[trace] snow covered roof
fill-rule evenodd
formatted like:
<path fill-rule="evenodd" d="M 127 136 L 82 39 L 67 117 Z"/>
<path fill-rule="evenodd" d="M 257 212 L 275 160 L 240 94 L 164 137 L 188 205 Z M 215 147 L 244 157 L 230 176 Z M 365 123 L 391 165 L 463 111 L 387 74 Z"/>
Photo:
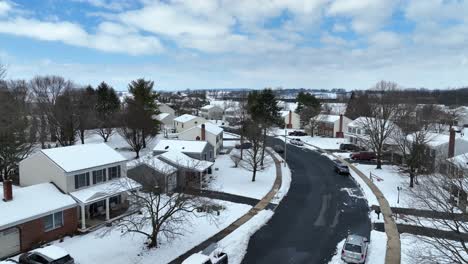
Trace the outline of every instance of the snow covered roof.
<path fill-rule="evenodd" d="M 82 144 L 71 146 L 47 149 L 42 149 L 41 152 L 63 169 L 66 172 L 70 172 L 119 162 L 126 161 L 126 158 L 103 142 L 99 144 Z"/>
<path fill-rule="evenodd" d="M 188 156 L 178 151 L 169 151 L 157 156 L 162 160 L 170 162 L 175 165 L 184 168 L 197 171 L 199 172 L 203 172 L 214 164 L 213 162 L 195 159 Z"/>
<path fill-rule="evenodd" d="M 210 105 L 206 105 L 202 107 L 201 108 L 201 109 L 206 110 L 207 110 L 217 107 L 219 108 L 219 106 L 211 104 Z"/>
<path fill-rule="evenodd" d="M 169 116 L 171 115 L 168 113 L 161 113 L 157 115 L 156 118 L 156 119 L 160 121 L 164 119 Z"/>
<path fill-rule="evenodd" d="M 206 131 L 216 135 L 218 135 L 224 131 L 223 128 L 220 127 L 210 122 L 206 122 L 208 123 L 204 123 Z M 201 129 L 202 125 L 201 124 L 197 126 L 197 127 Z"/>
<path fill-rule="evenodd" d="M 177 171 L 177 168 L 159 159 L 151 154 L 150 154 L 135 160 L 133 160 L 127 163 L 127 168 L 130 169 L 138 166 L 142 164 L 144 164 L 163 174 L 171 174 Z"/>
<path fill-rule="evenodd" d="M 426 145 L 433 147 L 437 147 L 446 144 L 448 144 L 450 138 L 449 134 L 445 134 L 432 132 L 427 132 L 425 136 L 427 141 Z M 465 139 L 461 137 L 459 133 L 456 133 L 455 138 L 456 141 L 461 140 L 467 141 Z M 413 137 L 413 134 L 407 136 L 410 141 Z"/>
<path fill-rule="evenodd" d="M 468 153 L 463 153 L 465 154 L 458 155 L 452 158 L 448 159 L 448 161 L 455 165 L 460 167 L 463 168 L 468 168 Z"/>
<path fill-rule="evenodd" d="M 376 119 L 372 117 L 359 117 L 349 123 L 348 126 L 355 127 L 359 127 L 361 128 L 370 122 L 369 126 L 370 126 L 374 123 L 372 121 L 376 120 L 380 120 L 381 119 Z M 392 124 L 392 125 L 396 126 L 392 121 L 388 121 L 386 124 L 387 127 Z"/>
<path fill-rule="evenodd" d="M 13 189 L 13 200 L 6 202 L 0 199 L 0 210 L 1 214 L 0 221 L 0 230 L 5 229 L 9 227 L 45 216 L 51 213 L 61 211 L 65 209 L 71 208 L 76 206 L 76 202 L 68 195 L 63 193 L 57 189 L 57 187 L 50 183 L 42 183 L 40 184 L 33 185 L 26 187 Z M 2 190 L 2 198 L 3 196 L 3 188 Z"/>
<path fill-rule="evenodd" d="M 338 115 L 333 115 L 319 114 L 317 118 L 317 120 L 321 121 L 334 123 L 335 122 L 339 120 L 340 118 L 340 116 Z"/>
<path fill-rule="evenodd" d="M 50 245 L 42 248 L 38 248 L 31 251 L 34 252 L 36 252 L 41 254 L 52 260 L 57 260 L 62 258 L 68 255 L 68 252 L 66 251 L 62 248 L 54 245 Z"/>
<path fill-rule="evenodd" d="M 289 111 L 282 110 L 284 111 L 280 111 L 280 115 L 283 117 L 285 117 L 290 114 L 288 113 L 291 111 L 287 110 Z M 294 114 L 294 113 L 292 110 L 291 112 Z"/>
<path fill-rule="evenodd" d="M 184 123 L 194 119 L 199 117 L 197 116 L 192 115 L 188 114 L 183 114 L 185 115 L 182 115 L 174 119 L 174 121 L 180 122 Z"/>
<path fill-rule="evenodd" d="M 206 141 L 184 140 L 160 140 L 157 145 L 153 148 L 153 151 L 169 151 L 174 150 L 183 152 L 196 153 L 201 153 L 205 148 L 208 143 Z"/>
<path fill-rule="evenodd" d="M 85 204 L 91 203 L 102 199 L 108 197 L 113 196 L 126 191 L 129 191 L 141 188 L 141 185 L 135 181 L 129 178 L 125 177 L 120 177 L 122 178 L 115 179 L 89 187 L 69 193 L 74 198 L 79 202 Z"/>

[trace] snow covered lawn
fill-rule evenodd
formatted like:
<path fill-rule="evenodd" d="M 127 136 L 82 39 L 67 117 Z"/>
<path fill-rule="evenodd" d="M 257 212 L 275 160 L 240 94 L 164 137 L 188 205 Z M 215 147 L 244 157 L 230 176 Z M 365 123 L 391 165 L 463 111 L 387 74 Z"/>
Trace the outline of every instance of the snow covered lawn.
<path fill-rule="evenodd" d="M 229 258 L 229 263 L 236 264 L 240 264 L 245 256 L 250 238 L 257 231 L 268 222 L 273 215 L 273 211 L 269 210 L 262 210 L 260 212 L 247 222 L 232 233 L 220 241 L 218 245 L 224 252 L 228 254 Z"/>
<path fill-rule="evenodd" d="M 250 210 L 251 206 L 223 201 L 216 201 L 225 208 L 215 222 L 207 217 L 193 217 L 191 223 L 187 225 L 186 229 L 190 230 L 182 236 L 170 242 L 163 242 L 159 248 L 151 250 L 144 249 L 144 243 L 145 239 L 142 235 L 134 234 L 123 235 L 117 230 L 110 230 L 106 227 L 97 230 L 88 234 L 71 238 L 67 238 L 61 243 L 57 241 L 53 243 L 68 251 L 75 259 L 80 264 L 108 263 L 109 258 L 112 257 L 112 263 L 117 264 L 140 263 L 140 264 L 151 263 L 166 263 L 179 256 L 210 237 L 229 225 Z"/>
<path fill-rule="evenodd" d="M 213 176 L 214 174 L 213 180 L 207 188 L 211 190 L 228 193 L 259 199 L 263 198 L 271 189 L 274 183 L 276 176 L 276 170 L 274 162 L 270 155 L 265 155 L 265 164 L 269 165 L 263 170 L 257 172 L 256 181 L 252 183 L 252 172 L 240 166 L 240 165 L 235 169 L 234 164 L 229 155 L 219 155 L 216 160 L 214 165 Z M 238 151 L 234 148 L 233 152 Z"/>
<path fill-rule="evenodd" d="M 443 248 L 440 246 L 433 245 L 422 240 L 416 235 L 404 233 L 400 235 L 401 245 L 401 263 L 408 264 L 415 264 L 424 263 L 424 260 L 419 259 L 422 256 L 426 256 L 427 263 L 441 263 L 437 260 L 444 260 L 443 264 L 444 263 L 450 263 L 449 259 L 440 251 Z M 464 257 L 462 258 L 468 259 L 467 253 L 461 250 L 458 252 Z M 427 261 L 427 256 L 429 256 L 431 261 Z M 425 240 L 431 239 L 426 237 Z M 446 254 L 450 254 L 448 251 Z"/>
<path fill-rule="evenodd" d="M 366 263 L 373 264 L 381 264 L 385 263 L 386 247 L 387 241 L 387 237 L 385 233 L 372 230 L 371 232 L 371 236 L 368 251 Z M 341 251 L 344 245 L 345 239 L 338 243 L 336 250 L 336 255 L 334 255 L 329 264 L 341 264 L 346 262 L 341 260 Z M 403 261 L 400 263 L 408 263 Z"/>
<path fill-rule="evenodd" d="M 341 143 L 347 143 L 347 139 L 343 138 L 334 138 L 316 137 L 318 136 L 313 137 L 309 136 L 304 136 L 306 137 L 297 137 L 299 138 L 303 141 L 307 143 L 315 146 L 322 149 L 339 149 Z"/>

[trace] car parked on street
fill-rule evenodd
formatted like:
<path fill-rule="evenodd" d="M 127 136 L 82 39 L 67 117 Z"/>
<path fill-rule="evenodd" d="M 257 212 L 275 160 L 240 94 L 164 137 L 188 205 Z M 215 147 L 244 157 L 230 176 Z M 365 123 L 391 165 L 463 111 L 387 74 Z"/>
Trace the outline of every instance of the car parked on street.
<path fill-rule="evenodd" d="M 356 152 L 351 154 L 350 157 L 353 160 L 362 160 L 369 161 L 375 159 L 376 159 L 376 154 L 373 152 Z"/>
<path fill-rule="evenodd" d="M 289 136 L 307 136 L 307 133 L 306 133 L 302 131 L 296 131 L 298 130 L 291 132 L 288 133 Z"/>
<path fill-rule="evenodd" d="M 279 145 L 274 145 L 273 148 L 274 151 L 280 154 L 283 153 L 284 153 L 284 150 L 283 146 Z"/>
<path fill-rule="evenodd" d="M 290 139 L 290 144 L 298 146 L 304 146 L 304 144 L 301 140 L 297 138 Z"/>
<path fill-rule="evenodd" d="M 344 143 L 340 144 L 340 145 L 339 149 L 345 151 L 362 151 L 363 149 L 363 148 L 354 144 L 348 143 Z"/>
<path fill-rule="evenodd" d="M 20 255 L 19 260 L 19 264 L 75 264 L 74 260 L 63 248 L 56 246 L 52 245 L 41 248 L 35 249 L 29 252 Z"/>
<path fill-rule="evenodd" d="M 341 175 L 349 175 L 349 167 L 338 160 L 334 160 L 334 166 L 335 172 Z"/>
<path fill-rule="evenodd" d="M 209 255 L 207 251 L 196 253 L 192 255 L 183 261 L 182 264 L 228 264 L 228 255 L 225 253 L 216 249 L 210 254 Z"/>
<path fill-rule="evenodd" d="M 343 246 L 341 253 L 341 258 L 344 262 L 349 263 L 365 263 L 367 255 L 368 247 L 369 242 L 367 238 L 362 236 L 351 234 L 347 238 Z"/>

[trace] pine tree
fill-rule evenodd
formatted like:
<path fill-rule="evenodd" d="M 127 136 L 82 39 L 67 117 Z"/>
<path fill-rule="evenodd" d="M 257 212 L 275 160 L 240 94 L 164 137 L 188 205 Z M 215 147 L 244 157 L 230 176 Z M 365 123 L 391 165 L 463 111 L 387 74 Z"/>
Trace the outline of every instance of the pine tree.
<path fill-rule="evenodd" d="M 96 105 L 95 107 L 97 116 L 97 120 L 98 134 L 103 138 L 104 142 L 107 142 L 110 136 L 113 134 L 115 126 L 117 125 L 116 118 L 120 108 L 120 101 L 114 89 L 103 81 L 96 89 Z"/>

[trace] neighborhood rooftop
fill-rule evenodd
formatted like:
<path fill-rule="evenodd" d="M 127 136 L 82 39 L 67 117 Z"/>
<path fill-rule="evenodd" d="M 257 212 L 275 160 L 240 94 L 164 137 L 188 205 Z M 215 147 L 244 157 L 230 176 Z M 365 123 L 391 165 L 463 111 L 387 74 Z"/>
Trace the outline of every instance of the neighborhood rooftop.
<path fill-rule="evenodd" d="M 130 169 L 138 166 L 142 164 L 143 164 L 150 167 L 159 172 L 165 174 L 171 174 L 177 171 L 177 168 L 159 159 L 151 154 L 147 155 L 135 160 L 133 160 L 127 163 L 127 168 Z"/>
<path fill-rule="evenodd" d="M 79 202 L 85 204 L 100 200 L 100 199 L 111 196 L 116 195 L 122 192 L 138 189 L 142 186 L 130 178 L 125 177 L 116 179 L 100 184 L 91 186 L 91 187 L 83 189 L 71 193 L 69 194 Z"/>
<path fill-rule="evenodd" d="M 158 142 L 158 143 L 153 149 L 153 151 L 169 151 L 174 150 L 182 152 L 197 153 L 199 153 L 203 151 L 208 143 L 206 141 L 184 140 L 162 140 Z"/>
<path fill-rule="evenodd" d="M 53 212 L 56 212 L 76 206 L 76 202 L 68 195 L 62 193 L 51 183 L 42 183 L 36 185 L 20 188 L 15 188 L 13 191 L 13 200 L 6 202 L 0 199 L 0 210 L 1 214 L 0 221 L 0 230 L 47 215 Z"/>
<path fill-rule="evenodd" d="M 127 160 L 122 155 L 104 143 L 98 144 L 82 144 L 71 146 L 47 149 L 43 149 L 40 151 L 44 154 L 66 172 L 70 172 L 115 163 Z"/>
<path fill-rule="evenodd" d="M 157 115 L 156 118 L 156 119 L 160 121 L 164 119 L 165 118 L 171 114 L 168 113 L 161 113 Z"/>
<path fill-rule="evenodd" d="M 340 118 L 340 116 L 338 115 L 333 115 L 319 114 L 317 119 L 320 121 L 328 122 L 332 122 L 333 123 L 339 120 Z"/>
<path fill-rule="evenodd" d="M 223 128 L 219 127 L 219 126 L 214 124 L 211 122 L 208 122 L 204 123 L 206 131 L 211 133 L 215 135 L 218 135 L 224 131 Z M 201 128 L 203 124 L 200 124 L 195 127 L 193 127 L 181 133 L 183 133 L 189 131 L 196 128 L 201 129 Z M 211 119 L 210 121 L 212 121 Z"/>
<path fill-rule="evenodd" d="M 187 114 L 183 114 L 185 115 L 182 115 L 174 119 L 174 121 L 180 122 L 184 123 L 199 117 L 193 115 Z"/>
<path fill-rule="evenodd" d="M 215 105 L 206 105 L 202 107 L 201 108 L 201 109 L 208 110 L 213 108 L 217 106 Z"/>
<path fill-rule="evenodd" d="M 169 151 L 157 156 L 162 160 L 170 162 L 175 165 L 186 169 L 194 170 L 199 172 L 203 172 L 204 171 L 213 165 L 214 163 L 207 161 L 195 159 L 188 156 L 178 151 Z"/>

